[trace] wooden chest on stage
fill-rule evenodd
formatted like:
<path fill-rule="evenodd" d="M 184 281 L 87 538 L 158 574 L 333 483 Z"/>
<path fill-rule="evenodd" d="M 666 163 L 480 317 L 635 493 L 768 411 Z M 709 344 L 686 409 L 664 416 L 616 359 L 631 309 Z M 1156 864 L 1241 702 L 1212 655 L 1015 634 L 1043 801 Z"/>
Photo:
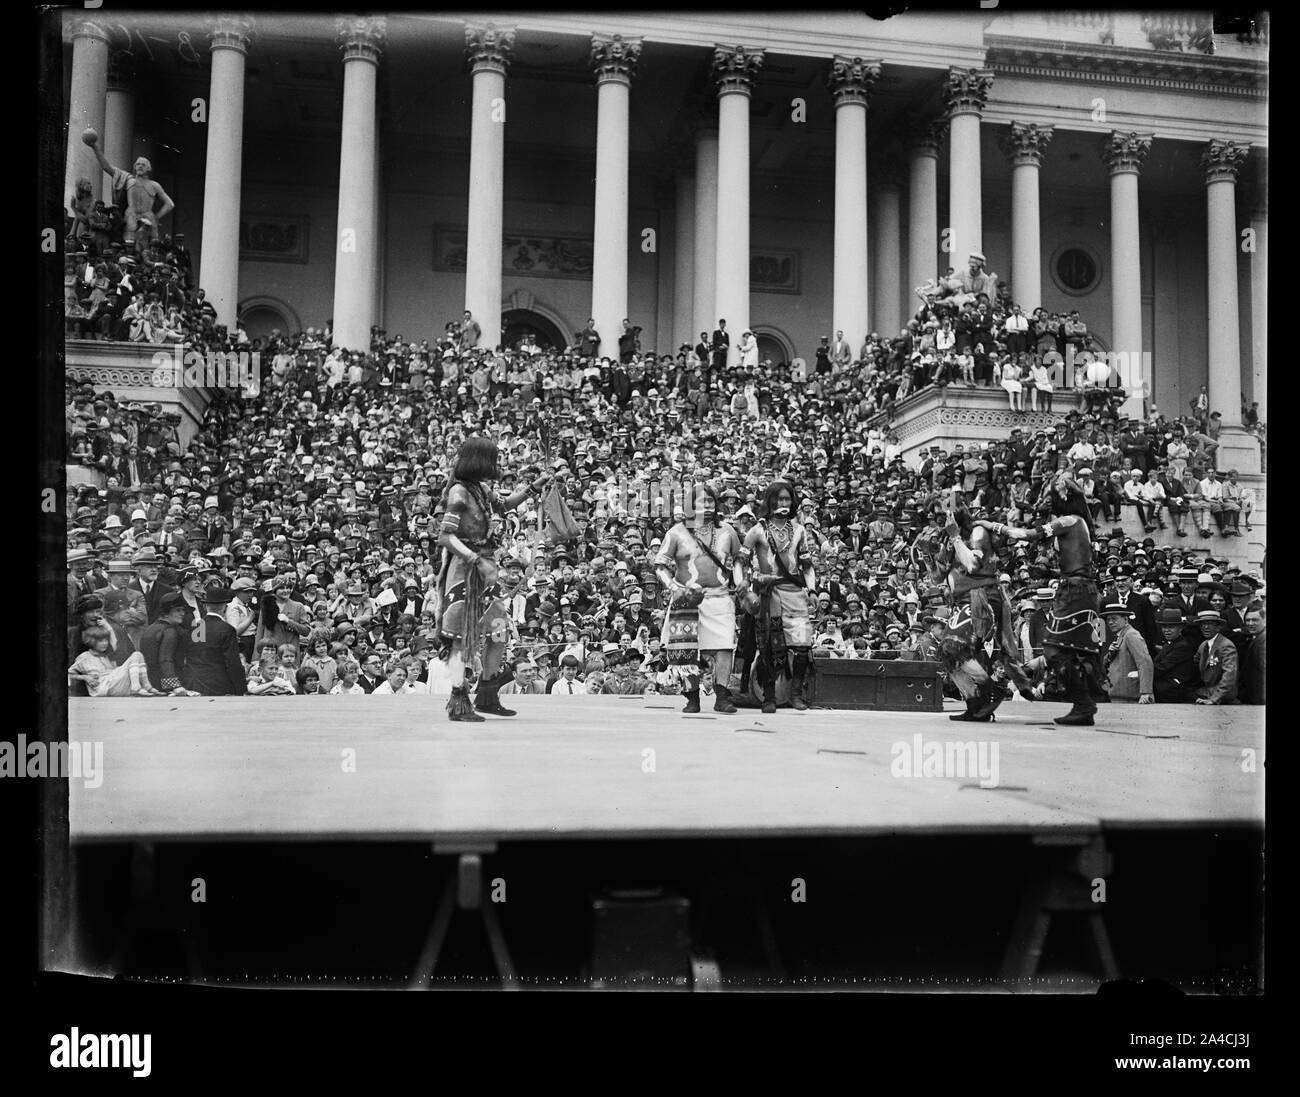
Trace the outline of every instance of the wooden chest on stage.
<path fill-rule="evenodd" d="M 845 658 L 814 658 L 812 662 L 814 673 L 808 701 L 819 708 L 941 712 L 943 705 L 942 668 L 938 662 Z"/>

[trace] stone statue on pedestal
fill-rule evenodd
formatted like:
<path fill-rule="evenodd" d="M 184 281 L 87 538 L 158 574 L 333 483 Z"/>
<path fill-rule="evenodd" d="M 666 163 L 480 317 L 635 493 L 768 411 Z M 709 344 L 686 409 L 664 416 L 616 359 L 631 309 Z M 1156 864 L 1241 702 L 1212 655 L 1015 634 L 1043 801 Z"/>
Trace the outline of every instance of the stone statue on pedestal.
<path fill-rule="evenodd" d="M 98 133 L 92 128 L 87 128 L 82 134 L 82 141 L 92 149 L 102 170 L 111 177 L 114 191 L 125 190 L 125 223 L 124 242 L 141 254 L 158 238 L 157 225 L 159 220 L 170 213 L 176 206 L 160 184 L 150 178 L 151 164 L 147 158 L 141 156 L 134 161 L 132 174 L 109 163 L 98 144 Z"/>

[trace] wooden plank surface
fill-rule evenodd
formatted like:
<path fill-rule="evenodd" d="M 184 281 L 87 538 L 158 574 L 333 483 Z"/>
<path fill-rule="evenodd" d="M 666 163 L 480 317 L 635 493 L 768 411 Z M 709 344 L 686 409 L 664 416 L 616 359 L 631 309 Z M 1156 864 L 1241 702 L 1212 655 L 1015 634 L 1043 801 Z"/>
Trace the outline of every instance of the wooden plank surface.
<path fill-rule="evenodd" d="M 680 699 L 511 697 L 519 717 L 469 725 L 448 722 L 441 698 L 413 697 L 75 699 L 70 702 L 70 739 L 103 741 L 103 781 L 96 789 L 70 780 L 70 819 L 73 841 L 184 840 L 429 840 L 999 833 L 1089 834 L 1105 824 L 1154 825 L 1255 822 L 1262 820 L 1262 750 L 1255 775 L 1241 773 L 1240 749 L 1262 749 L 1262 709 L 1115 705 L 1102 707 L 1102 729 L 1063 729 L 1049 723 L 1063 705 L 1007 704 L 994 725 L 957 724 L 938 714 L 822 711 L 687 718 L 679 714 Z M 907 778 L 890 772 L 901 744 L 914 751 L 918 734 L 922 744 L 981 740 L 998 751 L 998 788 L 980 788 L 976 773 Z M 355 751 L 355 772 L 345 770 L 345 751 Z M 1179 740 L 1147 738 L 1182 731 Z"/>

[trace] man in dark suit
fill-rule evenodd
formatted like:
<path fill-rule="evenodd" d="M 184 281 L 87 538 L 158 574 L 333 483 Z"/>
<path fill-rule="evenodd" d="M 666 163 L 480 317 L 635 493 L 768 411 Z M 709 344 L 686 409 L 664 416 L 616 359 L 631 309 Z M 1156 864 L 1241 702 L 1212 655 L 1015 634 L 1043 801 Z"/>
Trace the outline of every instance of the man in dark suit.
<path fill-rule="evenodd" d="M 1237 646 L 1239 655 L 1243 656 L 1251 638 L 1245 627 L 1245 616 L 1252 591 L 1247 584 L 1238 580 L 1230 583 L 1227 592 L 1231 603 L 1221 612 L 1225 622 L 1223 633 Z"/>
<path fill-rule="evenodd" d="M 694 346 L 695 354 L 699 359 L 702 367 L 708 368 L 711 361 L 711 352 L 712 348 L 711 341 L 707 332 L 701 331 L 699 342 Z"/>
<path fill-rule="evenodd" d="M 1245 629 L 1249 638 L 1244 647 L 1240 663 L 1239 698 L 1244 704 L 1265 705 L 1266 665 L 1265 640 L 1266 630 L 1265 611 L 1261 608 L 1248 608 L 1245 615 Z"/>
<path fill-rule="evenodd" d="M 1148 467 L 1151 443 L 1149 438 L 1141 428 L 1136 419 L 1125 419 L 1117 441 L 1121 456 L 1131 458 L 1134 468 L 1140 471 L 1144 478 Z"/>
<path fill-rule="evenodd" d="M 373 693 L 374 689 L 386 680 L 383 671 L 383 663 L 380 656 L 372 653 L 367 655 L 363 661 L 357 682 L 367 694 Z"/>
<path fill-rule="evenodd" d="M 1153 672 L 1154 692 L 1156 703 L 1190 703 L 1194 697 L 1193 691 L 1198 681 L 1196 662 L 1196 647 L 1184 634 L 1184 616 L 1178 608 L 1165 604 L 1157 613 L 1157 624 L 1162 637 L 1153 654 Z"/>
<path fill-rule="evenodd" d="M 601 341 L 600 336 L 595 327 L 594 318 L 589 318 L 586 327 L 577 334 L 575 341 L 576 352 L 580 358 L 588 358 L 593 359 L 597 356 Z"/>
<path fill-rule="evenodd" d="M 1166 598 L 1164 605 L 1179 610 L 1184 620 L 1184 635 L 1192 644 L 1194 649 L 1200 644 L 1202 637 L 1196 622 L 1196 615 L 1200 612 L 1211 608 L 1207 598 L 1200 592 L 1197 568 L 1176 568 L 1172 576 L 1179 585 L 1179 593 Z"/>
<path fill-rule="evenodd" d="M 629 319 L 622 320 L 623 329 L 618 338 L 619 358 L 620 362 L 625 365 L 629 364 L 640 351 L 640 343 L 639 336 L 642 329 L 638 326 L 632 326 Z"/>
<path fill-rule="evenodd" d="M 726 369 L 730 342 L 730 335 L 726 330 L 726 320 L 719 318 L 718 327 L 713 333 L 710 349 L 711 357 L 711 364 L 713 369 Z"/>
<path fill-rule="evenodd" d="M 146 547 L 137 553 L 132 563 L 136 575 L 129 585 L 130 589 L 138 590 L 143 594 L 146 610 L 147 622 L 151 624 L 158 619 L 162 600 L 173 588 L 161 581 L 159 577 L 160 560 L 151 548 Z"/>
<path fill-rule="evenodd" d="M 247 692 L 246 677 L 240 658 L 235 630 L 224 619 L 225 606 L 235 595 L 227 586 L 212 586 L 203 591 L 200 596 L 204 613 L 192 630 L 182 680 L 186 688 L 205 696 L 243 695 Z"/>
<path fill-rule="evenodd" d="M 1157 629 L 1154 606 L 1147 597 L 1137 594 L 1133 589 L 1134 568 L 1127 564 L 1119 564 L 1113 571 L 1112 591 L 1107 596 L 1108 601 L 1126 606 L 1133 614 L 1129 625 L 1138 631 L 1147 645 L 1148 652 L 1154 652 L 1158 646 L 1160 637 Z M 1107 645 L 1115 638 L 1107 628 Z"/>

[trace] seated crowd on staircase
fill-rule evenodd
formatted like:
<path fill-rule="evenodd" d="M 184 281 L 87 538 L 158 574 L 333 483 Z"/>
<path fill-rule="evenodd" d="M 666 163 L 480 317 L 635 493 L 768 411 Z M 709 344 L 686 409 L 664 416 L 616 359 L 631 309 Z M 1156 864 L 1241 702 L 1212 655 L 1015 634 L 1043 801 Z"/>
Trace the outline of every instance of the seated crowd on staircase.
<path fill-rule="evenodd" d="M 375 330 L 366 352 L 333 348 L 330 327 L 257 340 L 263 374 L 255 391 L 215 390 L 194 440 L 181 445 L 178 420 L 156 404 L 131 404 L 70 376 L 67 389 L 69 461 L 99 475 L 68 492 L 70 657 L 89 653 L 73 689 L 98 689 L 111 667 L 126 690 L 203 692 L 213 687 L 186 674 L 186 651 L 202 592 L 215 584 L 239 643 L 239 680 L 221 691 L 284 694 L 424 692 L 436 684 L 439 665 L 432 593 L 440 561 L 437 533 L 450 461 L 464 437 L 485 432 L 499 439 L 506 491 L 541 467 L 556 470 L 577 531 L 560 544 L 544 534 L 537 510 L 510 516 L 497 557 L 509 596 L 516 690 L 545 692 L 563 678 L 591 692 L 679 692 L 683 684 L 659 644 L 666 601 L 651 564 L 687 485 L 704 478 L 718 485 L 725 513 L 742 533 L 760 517 L 762 491 L 777 475 L 794 478 L 817 552 L 815 647 L 824 658 L 918 658 L 944 616 L 945 594 L 914 566 L 909 547 L 954 487 L 973 514 L 1026 524 L 1046 501 L 1045 484 L 1064 469 L 1082 483 L 1092 509 L 1100 578 L 1109 585 L 1131 569 L 1132 590 L 1153 606 L 1185 599 L 1184 617 L 1222 600 L 1245 656 L 1247 611 L 1263 609 L 1263 576 L 1231 563 L 1216 548 L 1251 526 L 1251 496 L 1217 460 L 1213 417 L 1122 419 L 1111 404 L 1059 413 L 1052 429 L 1014 429 L 1009 438 L 932 448 L 909 463 L 882 410 L 895 400 L 878 365 L 814 367 L 801 377 L 786 363 L 718 364 L 650 351 L 593 359 L 580 346 L 540 349 L 532 339 L 505 352 L 478 346 L 471 325 L 453 320 L 433 342 Z M 1056 571 L 1046 547 L 1019 545 L 1005 563 L 1007 585 L 1029 618 Z M 1150 535 L 1163 524 L 1188 537 L 1161 548 Z M 157 665 L 162 635 L 172 636 L 167 674 Z M 146 671 L 122 669 L 144 642 Z M 1164 699 L 1192 700 L 1197 684 L 1186 682 Z M 1121 525 L 1131 513 L 1142 525 L 1127 535 Z"/>

